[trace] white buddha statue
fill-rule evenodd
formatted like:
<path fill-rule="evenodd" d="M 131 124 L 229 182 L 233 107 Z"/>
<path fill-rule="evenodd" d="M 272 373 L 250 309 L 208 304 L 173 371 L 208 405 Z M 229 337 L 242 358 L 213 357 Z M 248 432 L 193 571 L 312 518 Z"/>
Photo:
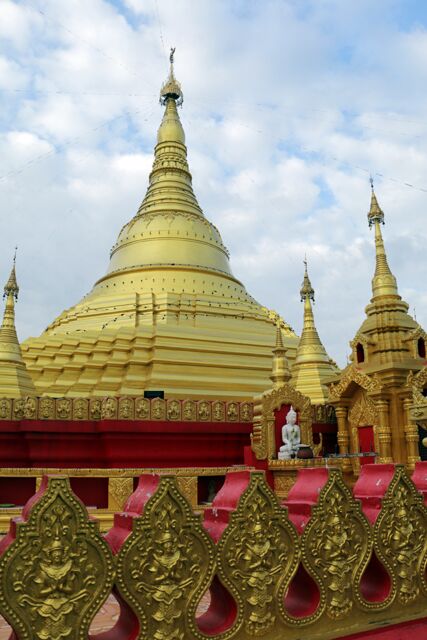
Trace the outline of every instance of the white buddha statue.
<path fill-rule="evenodd" d="M 280 448 L 278 454 L 278 459 L 283 460 L 287 460 L 295 457 L 301 444 L 300 428 L 297 423 L 297 415 L 292 405 L 286 416 L 286 422 L 282 428 L 282 438 L 283 444 Z"/>

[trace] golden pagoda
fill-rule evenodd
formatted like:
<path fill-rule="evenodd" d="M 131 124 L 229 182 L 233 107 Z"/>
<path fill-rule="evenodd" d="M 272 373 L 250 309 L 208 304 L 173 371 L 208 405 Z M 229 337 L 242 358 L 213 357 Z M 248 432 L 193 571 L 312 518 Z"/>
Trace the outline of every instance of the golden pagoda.
<path fill-rule="evenodd" d="M 369 227 L 374 227 L 375 237 L 376 267 L 372 281 L 372 298 L 365 310 L 366 317 L 355 337 L 350 343 L 352 349 L 351 364 L 342 371 L 339 378 L 330 388 L 330 401 L 335 405 L 338 424 L 338 441 L 342 453 L 360 451 L 362 439 L 366 441 L 371 437 L 371 446 L 379 455 L 378 462 L 403 462 L 412 467 L 419 458 L 418 443 L 419 439 L 417 425 L 411 420 L 412 390 L 410 383 L 414 373 L 425 368 L 425 331 L 408 313 L 408 304 L 399 296 L 396 279 L 388 264 L 381 228 L 384 223 L 384 214 L 378 203 L 372 182 L 371 202 L 368 217 Z"/>
<path fill-rule="evenodd" d="M 24 357 L 39 395 L 75 396 L 136 395 L 145 390 L 163 390 L 168 397 L 205 397 L 245 399 L 269 387 L 271 345 L 274 340 L 275 324 L 279 322 L 289 360 L 294 360 L 298 339 L 290 326 L 251 297 L 243 285 L 231 272 L 228 252 L 216 227 L 205 218 L 193 191 L 184 134 L 177 108 L 183 101 L 183 92 L 175 77 L 172 51 L 169 77 L 161 89 L 160 101 L 165 109 L 157 137 L 153 165 L 146 194 L 135 216 L 123 227 L 111 251 L 108 271 L 81 301 L 57 317 L 39 338 L 29 338 L 22 346 Z"/>
<path fill-rule="evenodd" d="M 304 317 L 302 334 L 298 345 L 296 357 L 292 370 L 292 382 L 296 389 L 310 398 L 313 404 L 324 404 L 328 397 L 328 388 L 327 384 L 337 373 L 339 369 L 328 355 L 319 337 L 315 323 L 312 305 L 315 298 L 315 293 L 308 275 L 306 258 L 304 262 L 305 268 L 304 278 L 300 292 L 301 300 L 304 304 Z"/>
<path fill-rule="evenodd" d="M 16 258 L 15 252 L 12 269 L 8 280 L 4 288 L 4 298 L 6 298 L 6 302 L 3 320 L 0 330 L 0 396 L 10 398 L 18 398 L 35 393 L 35 387 L 23 360 L 20 346 L 17 335 L 15 324 L 15 301 L 17 301 L 19 292 L 19 287 L 17 283 L 15 266 Z"/>

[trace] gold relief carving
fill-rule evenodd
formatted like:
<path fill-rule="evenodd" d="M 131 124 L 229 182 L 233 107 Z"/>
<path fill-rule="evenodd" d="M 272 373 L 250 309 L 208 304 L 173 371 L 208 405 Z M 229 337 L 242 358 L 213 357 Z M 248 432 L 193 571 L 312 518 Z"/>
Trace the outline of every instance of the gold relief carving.
<path fill-rule="evenodd" d="M 179 420 L 181 417 L 181 405 L 179 401 L 177 400 L 168 400 L 167 403 L 167 416 L 168 420 Z"/>
<path fill-rule="evenodd" d="M 37 408 L 37 399 L 33 397 L 29 396 L 25 399 L 24 408 L 24 417 L 27 419 L 34 419 L 36 418 Z"/>
<path fill-rule="evenodd" d="M 70 398 L 61 398 L 56 400 L 56 416 L 61 419 L 70 419 L 72 411 L 72 402 Z"/>
<path fill-rule="evenodd" d="M 341 375 L 340 381 L 336 384 L 330 385 L 329 390 L 329 400 L 334 401 L 339 400 L 351 384 L 351 383 L 355 383 L 362 388 L 369 392 L 377 392 L 382 390 L 383 388 L 379 380 L 375 375 L 371 377 L 357 369 L 355 365 L 351 365 L 345 369 Z"/>
<path fill-rule="evenodd" d="M 302 549 L 304 564 L 316 578 L 320 586 L 322 603 L 319 607 L 319 614 L 325 603 L 327 615 L 332 618 L 340 618 L 349 613 L 355 601 L 364 604 L 359 591 L 359 582 L 369 560 L 373 545 L 373 538 L 369 524 L 362 512 L 360 503 L 354 499 L 344 482 L 340 471 L 331 468 L 328 482 L 320 493 L 318 503 L 312 510 L 312 515 L 304 531 L 302 541 Z"/>
<path fill-rule="evenodd" d="M 195 624 L 195 616 L 198 603 L 211 582 L 215 568 L 215 548 L 211 539 L 201 525 L 200 518 L 194 515 L 188 503 L 179 492 L 174 478 L 162 476 L 156 493 L 149 500 L 142 516 L 135 519 L 132 533 L 125 542 L 117 557 L 117 582 L 120 593 L 130 604 L 137 615 L 140 623 L 140 637 L 161 640 L 186 640 L 190 637 L 202 637 Z"/>
<path fill-rule="evenodd" d="M 242 422 L 250 422 L 252 419 L 252 405 L 249 403 L 245 402 L 240 405 L 240 418 Z"/>
<path fill-rule="evenodd" d="M 210 421 L 211 419 L 211 404 L 206 401 L 199 401 L 197 407 L 197 409 L 198 419 L 202 421 Z"/>
<path fill-rule="evenodd" d="M 427 510 L 424 505 L 422 496 L 418 492 L 406 473 L 404 467 L 399 465 L 396 469 L 395 474 L 383 501 L 382 507 L 374 528 L 374 532 L 377 554 L 386 567 L 390 567 L 393 578 L 393 595 L 397 590 L 397 598 L 404 606 L 417 598 L 421 588 L 426 591 L 426 582 L 425 575 L 427 560 Z"/>
<path fill-rule="evenodd" d="M 106 397 L 102 401 L 101 415 L 102 419 L 112 419 L 117 418 L 117 398 L 113 397 Z"/>
<path fill-rule="evenodd" d="M 88 401 L 85 399 L 78 398 L 80 399 L 74 399 L 73 404 L 73 418 L 77 420 L 84 420 L 88 419 Z"/>
<path fill-rule="evenodd" d="M 165 402 L 162 398 L 157 398 L 152 401 L 151 406 L 151 415 L 152 419 L 159 420 L 164 420 L 166 416 L 166 411 Z"/>
<path fill-rule="evenodd" d="M 101 418 L 101 411 L 102 407 L 101 400 L 97 399 L 91 399 L 90 402 L 90 418 L 93 420 L 100 420 Z"/>
<path fill-rule="evenodd" d="M 252 473 L 249 486 L 241 498 L 235 512 L 231 515 L 229 524 L 218 544 L 218 569 L 221 580 L 229 589 L 238 604 L 238 625 L 244 624 L 246 633 L 251 636 L 263 636 L 275 627 L 277 613 L 274 604 L 276 597 L 279 602 L 279 609 L 284 619 L 289 619 L 282 603 L 290 581 L 297 569 L 300 553 L 297 533 L 287 517 L 285 509 L 280 508 L 276 498 L 266 483 L 262 473 Z"/>
<path fill-rule="evenodd" d="M 13 419 L 18 420 L 22 419 L 24 416 L 25 407 L 25 403 L 24 399 L 20 398 L 13 400 Z"/>
<path fill-rule="evenodd" d="M 237 403 L 235 402 L 229 402 L 231 403 L 227 403 L 227 420 L 231 422 L 236 421 L 238 421 L 239 417 L 239 407 Z"/>
<path fill-rule="evenodd" d="M 274 490 L 277 495 L 281 498 L 286 498 L 291 488 L 294 484 L 296 480 L 296 472 L 287 473 L 274 472 Z"/>
<path fill-rule="evenodd" d="M 0 559 L 0 571 L 2 588 L 0 598 L 0 612 L 10 622 L 20 640 L 60 640 L 67 638 L 74 640 L 87 637 L 92 619 L 105 600 L 112 586 L 114 575 L 113 559 L 108 546 L 98 531 L 98 525 L 89 519 L 85 508 L 71 492 L 67 478 L 50 478 L 48 488 L 39 501 L 32 507 L 28 521 L 17 523 L 17 537 Z"/>
<path fill-rule="evenodd" d="M 128 498 L 129 498 L 133 490 L 133 477 L 124 478 L 116 477 L 110 477 L 108 485 L 108 507 L 110 511 L 122 511 Z"/>
<path fill-rule="evenodd" d="M 12 403 L 11 399 L 4 398 L 0 398 L 0 419 L 5 420 L 5 419 L 9 419 L 11 418 L 12 410 Z"/>
<path fill-rule="evenodd" d="M 225 419 L 225 406 L 224 402 L 218 401 L 212 403 L 212 417 L 214 421 L 224 421 Z"/>
<path fill-rule="evenodd" d="M 183 404 L 183 416 L 184 420 L 188 421 L 192 421 L 196 419 L 196 405 L 195 401 L 190 400 L 186 400 Z"/>
<path fill-rule="evenodd" d="M 119 412 L 118 414 L 120 419 L 134 419 L 134 404 L 132 398 L 124 397 L 125 398 L 120 398 L 119 403 Z"/>
<path fill-rule="evenodd" d="M 39 406 L 38 417 L 44 420 L 49 419 L 53 419 L 55 410 L 54 402 L 53 398 L 45 397 L 39 398 Z"/>
<path fill-rule="evenodd" d="M 148 399 L 144 398 L 137 398 L 135 402 L 135 413 L 137 418 L 144 420 L 149 418 L 150 414 L 150 404 Z"/>
<path fill-rule="evenodd" d="M 188 501 L 193 508 L 196 508 L 198 504 L 198 497 L 197 476 L 181 476 L 177 478 L 177 482 L 179 489 L 182 494 Z"/>

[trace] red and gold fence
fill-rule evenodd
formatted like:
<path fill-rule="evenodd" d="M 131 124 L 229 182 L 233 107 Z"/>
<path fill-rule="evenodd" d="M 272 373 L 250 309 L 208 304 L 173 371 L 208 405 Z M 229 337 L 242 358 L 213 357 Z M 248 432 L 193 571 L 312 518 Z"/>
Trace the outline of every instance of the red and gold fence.
<path fill-rule="evenodd" d="M 67 477 L 46 477 L 36 495 L 27 504 L 20 518 L 13 519 L 9 535 L 0 542 L 0 612 L 12 627 L 17 640 L 80 640 L 88 637 L 92 619 L 112 591 L 121 607 L 116 627 L 98 636 L 99 640 L 200 640 L 208 638 L 241 640 L 260 637 L 270 640 L 306 638 L 326 640 L 416 620 L 426 615 L 427 513 L 423 496 L 401 466 L 371 465 L 364 468 L 354 490 L 357 500 L 343 482 L 339 470 L 309 469 L 301 471 L 284 507 L 280 505 L 260 472 L 245 470 L 227 473 L 226 481 L 201 520 L 180 492 L 174 476 L 145 474 L 104 538 L 98 525 L 71 491 Z M 198 614 L 198 604 L 209 590 L 211 600 L 206 612 Z"/>

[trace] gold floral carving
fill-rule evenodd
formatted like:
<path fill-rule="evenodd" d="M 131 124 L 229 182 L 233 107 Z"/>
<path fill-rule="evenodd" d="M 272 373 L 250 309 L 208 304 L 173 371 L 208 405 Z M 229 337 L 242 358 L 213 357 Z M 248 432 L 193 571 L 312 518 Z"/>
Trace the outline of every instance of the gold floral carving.
<path fill-rule="evenodd" d="M 2 398 L 0 400 L 0 418 L 1 420 L 10 419 L 12 414 L 12 399 Z"/>
<path fill-rule="evenodd" d="M 38 415 L 39 413 L 39 418 L 44 420 L 49 419 L 53 419 L 55 412 L 55 407 L 53 398 L 45 397 L 39 398 L 39 408 Z"/>
<path fill-rule="evenodd" d="M 343 617 L 349 613 L 355 601 L 363 602 L 359 589 L 360 579 L 368 563 L 372 551 L 373 539 L 369 524 L 362 512 L 360 503 L 354 499 L 344 482 L 340 470 L 331 469 L 328 481 L 321 491 L 317 505 L 312 510 L 312 515 L 303 534 L 302 545 L 304 564 L 316 578 L 321 590 L 321 604 L 318 610 L 319 616 L 324 605 L 328 616 L 335 619 Z"/>
<path fill-rule="evenodd" d="M 277 457 L 275 437 L 275 417 L 274 412 L 287 404 L 292 406 L 298 414 L 298 421 L 301 431 L 301 441 L 313 447 L 312 426 L 312 415 L 310 399 L 302 394 L 289 384 L 285 384 L 277 389 L 273 389 L 256 398 L 254 405 L 253 431 L 251 435 L 252 447 L 257 459 L 267 459 L 272 460 Z"/>
<path fill-rule="evenodd" d="M 215 567 L 215 548 L 211 539 L 201 525 L 200 518 L 194 515 L 188 503 L 179 492 L 174 478 L 163 476 L 155 495 L 148 501 L 143 515 L 135 520 L 133 531 L 119 552 L 117 560 L 117 582 L 120 593 L 130 604 L 137 615 L 140 623 L 140 638 L 152 638 L 158 640 L 186 640 L 190 637 L 203 638 L 195 624 L 196 607 L 213 578 Z"/>
<path fill-rule="evenodd" d="M 383 500 L 382 508 L 375 524 L 374 532 L 377 555 L 387 567 L 391 568 L 391 573 L 393 580 L 393 594 L 396 590 L 399 602 L 405 605 L 411 602 L 417 598 L 421 589 L 426 592 L 426 582 L 425 575 L 427 560 L 427 510 L 423 503 L 423 499 L 408 476 L 403 466 L 398 465 L 391 483 Z"/>
<path fill-rule="evenodd" d="M 217 401 L 212 403 L 212 417 L 214 421 L 224 421 L 225 419 L 225 403 L 220 401 Z"/>
<path fill-rule="evenodd" d="M 78 398 L 73 400 L 73 418 L 76 420 L 88 420 L 88 401 L 82 398 Z"/>
<path fill-rule="evenodd" d="M 177 478 L 177 482 L 179 489 L 182 494 L 189 502 L 192 507 L 196 509 L 198 502 L 198 481 L 197 476 L 182 476 Z"/>
<path fill-rule="evenodd" d="M 152 419 L 159 420 L 165 420 L 166 416 L 166 404 L 164 400 L 160 398 L 157 398 L 152 401 L 151 406 L 151 415 Z"/>
<path fill-rule="evenodd" d="M 114 578 L 114 570 L 112 556 L 108 546 L 98 531 L 98 525 L 89 519 L 84 507 L 71 491 L 67 478 L 50 478 L 47 490 L 31 510 L 28 521 L 17 523 L 17 537 L 0 559 L 0 612 L 15 629 L 20 640 L 61 640 L 65 638 L 72 640 L 87 638 L 91 621 L 110 592 Z"/>
<path fill-rule="evenodd" d="M 107 397 L 102 400 L 101 415 L 102 419 L 117 419 L 117 412 L 118 406 L 117 398 L 113 397 Z"/>
<path fill-rule="evenodd" d="M 56 401 L 56 417 L 60 419 L 70 419 L 72 414 L 72 402 L 70 398 L 61 398 Z"/>
<path fill-rule="evenodd" d="M 251 421 L 253 416 L 252 413 L 252 405 L 249 403 L 245 402 L 240 405 L 240 418 L 242 422 L 249 422 Z"/>
<path fill-rule="evenodd" d="M 173 420 L 171 421 L 179 420 L 181 417 L 181 405 L 179 401 L 178 400 L 174 400 L 172 399 L 167 401 L 167 416 L 168 420 Z"/>
<path fill-rule="evenodd" d="M 183 402 L 183 419 L 186 421 L 192 421 L 196 419 L 196 405 L 195 401 L 189 400 L 187 400 Z"/>
<path fill-rule="evenodd" d="M 296 472 L 290 472 L 282 473 L 278 470 L 274 475 L 274 490 L 276 494 L 281 498 L 286 498 L 290 490 L 294 484 L 296 480 Z"/>
<path fill-rule="evenodd" d="M 24 417 L 25 403 L 24 399 L 20 398 L 13 400 L 13 419 L 17 420 L 21 420 Z"/>
<path fill-rule="evenodd" d="M 209 402 L 205 401 L 199 401 L 197 407 L 197 411 L 198 419 L 202 421 L 210 421 L 211 419 L 211 405 Z"/>
<path fill-rule="evenodd" d="M 148 399 L 144 398 L 137 398 L 135 402 L 135 408 L 136 418 L 144 420 L 149 419 L 150 415 L 150 404 Z"/>
<path fill-rule="evenodd" d="M 91 399 L 90 402 L 90 418 L 93 420 L 100 420 L 101 418 L 101 410 L 102 406 L 101 404 L 101 400 L 97 399 Z"/>
<path fill-rule="evenodd" d="M 123 397 L 119 399 L 119 406 L 118 415 L 119 419 L 132 420 L 134 417 L 134 403 L 132 398 L 127 397 Z"/>
<path fill-rule="evenodd" d="M 34 397 L 29 396 L 25 398 L 24 407 L 24 417 L 27 419 L 35 419 L 37 414 L 37 399 Z"/>
<path fill-rule="evenodd" d="M 383 388 L 378 378 L 374 376 L 371 377 L 361 371 L 360 371 L 355 365 L 351 365 L 345 369 L 341 375 L 340 380 L 337 384 L 331 384 L 329 388 L 329 400 L 334 401 L 339 400 L 345 393 L 351 384 L 354 383 L 369 392 L 379 392 Z"/>
<path fill-rule="evenodd" d="M 227 403 L 227 420 L 231 422 L 236 421 L 238 421 L 239 417 L 239 407 L 237 403 L 235 402 L 231 402 Z"/>
<path fill-rule="evenodd" d="M 246 633 L 251 636 L 264 636 L 276 625 L 276 615 L 275 599 L 282 603 L 290 581 L 297 569 L 300 553 L 297 533 L 287 517 L 285 509 L 280 508 L 277 499 L 266 483 L 262 473 L 252 473 L 249 486 L 241 498 L 236 511 L 232 514 L 229 524 L 218 545 L 218 569 L 221 580 L 229 589 L 235 598 L 239 609 L 237 624 L 244 625 Z M 283 606 L 278 605 L 283 617 L 287 621 L 288 616 Z"/>
<path fill-rule="evenodd" d="M 122 511 L 126 502 L 133 490 L 133 478 L 131 477 L 127 478 L 111 477 L 108 483 L 108 507 L 110 511 Z"/>

